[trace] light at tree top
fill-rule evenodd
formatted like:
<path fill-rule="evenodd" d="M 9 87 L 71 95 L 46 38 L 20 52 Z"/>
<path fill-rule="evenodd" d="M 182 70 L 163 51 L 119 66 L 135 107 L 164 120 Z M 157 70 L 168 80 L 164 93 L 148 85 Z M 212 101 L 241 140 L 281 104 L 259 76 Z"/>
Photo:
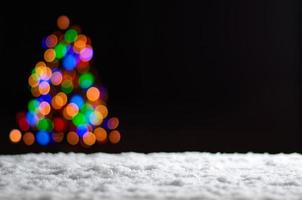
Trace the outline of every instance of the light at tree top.
<path fill-rule="evenodd" d="M 119 119 L 116 117 L 108 118 L 108 109 L 106 105 L 106 98 L 105 89 L 98 84 L 96 74 L 91 68 L 91 61 L 93 57 L 93 50 L 90 38 L 83 34 L 79 26 L 70 26 L 70 19 L 66 16 L 60 16 L 57 21 L 57 25 L 60 30 L 49 35 L 43 39 L 42 46 L 45 50 L 43 54 L 43 61 L 38 61 L 28 79 L 28 83 L 33 97 L 28 103 L 27 108 L 27 112 L 21 112 L 17 114 L 18 129 L 13 129 L 9 134 L 9 138 L 11 142 L 16 143 L 23 141 L 24 144 L 29 146 L 36 143 L 43 146 L 55 143 L 59 143 L 65 141 L 72 146 L 80 144 L 85 147 L 90 147 L 97 143 L 103 144 L 108 141 L 112 144 L 116 144 L 120 141 L 121 135 L 117 129 L 119 124 Z"/>

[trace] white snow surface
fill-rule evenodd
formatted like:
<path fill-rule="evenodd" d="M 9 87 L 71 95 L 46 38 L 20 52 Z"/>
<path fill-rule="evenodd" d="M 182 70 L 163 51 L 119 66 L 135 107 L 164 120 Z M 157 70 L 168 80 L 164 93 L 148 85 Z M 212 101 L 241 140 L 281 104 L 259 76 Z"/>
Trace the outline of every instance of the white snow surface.
<path fill-rule="evenodd" d="M 302 199 L 302 155 L 296 154 L 231 154 L 188 152 L 182 153 L 153 153 L 149 154 L 133 153 L 112 154 L 100 153 L 91 154 L 69 153 L 60 153 L 52 154 L 48 153 L 0 156 L 0 199 L 39 199 L 43 200 L 54 199 L 136 199 L 232 199 L 240 200 L 257 199 L 267 200 L 272 199 Z"/>

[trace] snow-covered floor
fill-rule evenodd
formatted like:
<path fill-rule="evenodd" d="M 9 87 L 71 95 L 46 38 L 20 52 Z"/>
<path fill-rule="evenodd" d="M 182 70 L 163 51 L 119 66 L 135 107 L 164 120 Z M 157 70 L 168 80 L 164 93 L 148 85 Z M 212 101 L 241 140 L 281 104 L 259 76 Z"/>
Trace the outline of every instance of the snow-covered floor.
<path fill-rule="evenodd" d="M 161 199 L 267 199 L 302 199 L 302 154 L 280 154 L 276 155 L 262 154 L 217 154 L 190 152 L 184 153 L 160 153 L 144 154 L 134 153 L 112 154 L 99 153 L 86 155 L 73 153 L 67 154 L 62 153 L 54 154 L 31 154 L 11 156 L 0 156 L 0 199 L 41 199 L 45 200 L 53 199 Z"/>

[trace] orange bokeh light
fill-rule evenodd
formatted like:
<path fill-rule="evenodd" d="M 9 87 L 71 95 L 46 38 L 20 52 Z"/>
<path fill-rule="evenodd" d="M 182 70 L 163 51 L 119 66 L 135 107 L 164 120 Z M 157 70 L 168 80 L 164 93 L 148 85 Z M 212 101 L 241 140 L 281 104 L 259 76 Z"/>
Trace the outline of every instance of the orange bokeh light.
<path fill-rule="evenodd" d="M 28 146 L 32 145 L 35 141 L 35 137 L 33 133 L 29 132 L 26 132 L 23 136 L 23 142 Z"/>
<path fill-rule="evenodd" d="M 74 103 L 69 103 L 65 108 L 63 112 L 64 117 L 67 119 L 72 119 L 76 114 L 77 116 L 77 114 L 79 110 L 78 106 Z"/>
<path fill-rule="evenodd" d="M 74 145 L 78 144 L 79 140 L 79 137 L 76 132 L 71 131 L 71 133 L 70 131 L 67 135 L 67 141 L 70 145 Z"/>
<path fill-rule="evenodd" d="M 56 86 L 61 84 L 63 77 L 62 79 L 62 75 L 61 72 L 54 72 L 53 74 L 52 72 L 51 80 L 52 84 Z"/>
<path fill-rule="evenodd" d="M 50 86 L 48 82 L 44 81 L 40 83 L 38 87 L 39 89 L 40 94 L 41 94 L 45 95 L 49 93 L 50 89 Z"/>
<path fill-rule="evenodd" d="M 40 103 L 39 106 L 39 110 L 42 115 L 48 115 L 50 113 L 51 109 L 50 104 L 48 102 L 44 101 Z"/>
<path fill-rule="evenodd" d="M 97 106 L 96 106 L 95 110 L 101 113 L 104 119 L 105 118 L 106 118 L 108 114 L 108 110 L 106 106 L 104 105 L 99 105 Z"/>
<path fill-rule="evenodd" d="M 98 88 L 94 87 L 92 87 L 87 90 L 86 95 L 88 99 L 89 100 L 93 102 L 94 101 L 98 100 L 100 96 L 100 92 Z"/>
<path fill-rule="evenodd" d="M 22 136 L 21 132 L 17 129 L 14 129 L 10 131 L 9 137 L 11 141 L 11 142 L 16 143 L 17 143 L 21 140 Z"/>
<path fill-rule="evenodd" d="M 121 139 L 121 135 L 119 131 L 115 130 L 114 130 L 110 132 L 109 135 L 109 140 L 112 144 L 116 144 L 119 143 L 120 139 Z"/>
<path fill-rule="evenodd" d="M 57 43 L 58 39 L 56 35 L 54 34 L 49 35 L 46 39 L 46 46 L 49 48 L 55 47 L 55 46 Z"/>
<path fill-rule="evenodd" d="M 64 30 L 68 28 L 70 23 L 70 21 L 68 17 L 64 15 L 62 16 L 60 16 L 57 20 L 57 25 L 60 29 Z"/>
<path fill-rule="evenodd" d="M 96 139 L 98 142 L 102 142 L 102 143 L 106 141 L 107 137 L 107 133 L 105 129 L 100 127 L 99 127 L 94 130 L 95 137 L 96 135 Z"/>
<path fill-rule="evenodd" d="M 85 145 L 90 146 L 94 145 L 96 141 L 96 137 L 93 133 L 89 132 L 86 132 L 83 136 L 83 141 Z"/>

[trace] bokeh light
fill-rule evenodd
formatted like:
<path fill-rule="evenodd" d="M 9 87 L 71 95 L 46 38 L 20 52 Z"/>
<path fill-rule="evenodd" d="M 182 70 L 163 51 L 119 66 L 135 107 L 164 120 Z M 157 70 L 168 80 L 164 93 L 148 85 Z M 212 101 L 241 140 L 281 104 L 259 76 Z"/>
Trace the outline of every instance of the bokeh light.
<path fill-rule="evenodd" d="M 84 99 L 79 95 L 75 95 L 71 97 L 70 101 L 71 103 L 75 103 L 78 107 L 78 108 L 82 108 L 84 104 Z"/>
<path fill-rule="evenodd" d="M 70 29 L 66 31 L 64 36 L 65 40 L 67 43 L 71 43 L 75 41 L 77 38 L 77 31 L 73 29 Z"/>
<path fill-rule="evenodd" d="M 50 104 L 48 102 L 44 101 L 40 103 L 39 106 L 39 110 L 42 115 L 44 115 L 44 116 L 49 114 L 51 110 Z"/>
<path fill-rule="evenodd" d="M 48 36 L 45 41 L 46 45 L 48 48 L 52 48 L 55 47 L 56 43 L 57 44 L 58 39 L 56 35 L 54 34 L 52 34 Z"/>
<path fill-rule="evenodd" d="M 48 132 L 44 131 L 38 131 L 36 135 L 37 144 L 38 142 L 39 144 L 44 146 L 48 144 L 50 141 L 50 137 Z"/>
<path fill-rule="evenodd" d="M 56 86 L 60 85 L 63 79 L 62 74 L 61 72 L 57 71 L 53 73 L 52 72 L 51 83 Z"/>
<path fill-rule="evenodd" d="M 75 132 L 71 131 L 72 132 L 68 132 L 67 137 L 67 141 L 70 145 L 74 145 L 73 146 L 78 144 L 79 140 L 79 136 Z"/>
<path fill-rule="evenodd" d="M 53 141 L 57 143 L 59 143 L 63 141 L 64 137 L 64 133 L 62 132 L 55 132 L 51 134 L 52 138 Z"/>
<path fill-rule="evenodd" d="M 116 144 L 119 143 L 120 139 L 121 139 L 121 135 L 119 131 L 115 130 L 114 130 L 110 132 L 109 135 L 109 140 L 112 144 Z"/>
<path fill-rule="evenodd" d="M 64 58 L 62 63 L 64 68 L 67 70 L 72 70 L 76 67 L 77 61 L 77 57 L 76 59 L 75 55 L 71 54 L 69 54 Z"/>
<path fill-rule="evenodd" d="M 85 145 L 90 146 L 94 145 L 96 141 L 96 137 L 93 133 L 89 132 L 86 132 L 83 136 L 83 141 Z"/>
<path fill-rule="evenodd" d="M 111 129 L 116 129 L 118 127 L 119 123 L 119 119 L 117 117 L 113 117 L 109 119 L 107 123 L 108 128 Z"/>
<path fill-rule="evenodd" d="M 35 137 L 33 133 L 31 132 L 26 132 L 23 136 L 23 142 L 28 146 L 29 146 L 33 145 L 35 141 Z"/>
<path fill-rule="evenodd" d="M 69 103 L 65 108 L 63 112 L 63 114 L 65 118 L 70 120 L 71 119 L 76 115 L 77 115 L 79 110 L 78 106 L 74 103 Z"/>
<path fill-rule="evenodd" d="M 10 131 L 9 137 L 11 142 L 16 143 L 20 142 L 20 141 L 22 137 L 22 136 L 21 132 L 17 129 L 14 129 Z"/>
<path fill-rule="evenodd" d="M 91 60 L 93 56 L 93 49 L 91 47 L 87 47 L 85 48 L 80 51 L 80 59 L 83 61 L 87 62 Z"/>
<path fill-rule="evenodd" d="M 68 94 L 72 92 L 73 88 L 73 84 L 72 80 L 64 80 L 61 85 L 61 90 L 64 92 Z"/>
<path fill-rule="evenodd" d="M 59 110 L 57 109 L 61 109 L 67 102 L 67 95 L 65 93 L 61 92 L 60 92 L 55 96 L 54 96 L 51 102 L 53 108 Z"/>
<path fill-rule="evenodd" d="M 50 62 L 54 61 L 54 60 L 56 57 L 56 53 L 54 49 L 47 49 L 44 54 L 44 59 L 46 62 Z"/>
<path fill-rule="evenodd" d="M 55 54 L 57 59 L 60 59 L 64 57 L 67 51 L 67 50 L 66 46 L 62 43 L 58 43 L 60 44 L 56 45 L 55 49 L 53 50 L 55 50 Z"/>
<path fill-rule="evenodd" d="M 99 127 L 94 130 L 95 137 L 96 135 L 96 140 L 99 142 L 104 143 L 107 139 L 107 131 L 103 128 Z"/>
<path fill-rule="evenodd" d="M 94 82 L 94 76 L 90 73 L 84 73 L 80 75 L 79 81 L 80 87 L 84 89 L 89 88 Z"/>
<path fill-rule="evenodd" d="M 63 15 L 59 17 L 58 16 L 57 22 L 57 26 L 60 28 L 58 29 L 64 30 L 68 28 L 70 23 L 70 21 L 68 17 L 64 15 Z"/>
<path fill-rule="evenodd" d="M 41 83 L 40 81 L 39 87 L 38 85 L 39 89 L 40 94 L 41 94 L 45 95 L 49 93 L 50 89 L 50 86 L 48 82 L 46 81 L 42 81 Z"/>
<path fill-rule="evenodd" d="M 100 90 L 99 92 L 98 88 L 94 87 L 91 87 L 87 90 L 86 95 L 88 99 L 88 100 L 93 101 L 95 101 L 99 99 L 100 95 Z"/>

